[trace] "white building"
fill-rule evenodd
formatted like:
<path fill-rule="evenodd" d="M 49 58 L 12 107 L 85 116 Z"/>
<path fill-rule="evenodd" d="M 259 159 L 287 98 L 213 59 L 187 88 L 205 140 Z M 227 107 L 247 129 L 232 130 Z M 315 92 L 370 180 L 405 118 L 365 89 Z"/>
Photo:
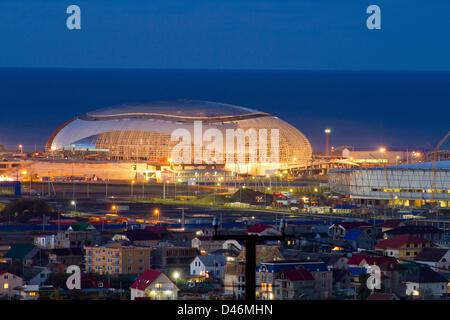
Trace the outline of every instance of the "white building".
<path fill-rule="evenodd" d="M 414 260 L 419 263 L 426 264 L 430 266 L 434 271 L 438 272 L 442 272 L 445 270 L 450 273 L 450 249 L 444 248 L 423 248 L 415 258 Z"/>
<path fill-rule="evenodd" d="M 162 272 L 152 269 L 148 269 L 131 285 L 130 290 L 131 300 L 135 300 L 140 298 L 152 300 L 176 300 L 178 296 L 178 292 L 179 290 L 175 283 L 166 275 Z"/>
<path fill-rule="evenodd" d="M 416 297 L 420 297 L 426 299 L 434 297 L 440 297 L 447 293 L 448 280 L 443 276 L 427 267 L 423 267 L 425 268 L 420 268 L 409 274 L 407 276 L 405 280 L 406 288 L 406 295 Z"/>
<path fill-rule="evenodd" d="M 450 160 L 446 161 L 438 161 L 434 166 L 432 162 L 389 166 L 385 166 L 345 169 L 338 169 L 330 170 L 329 175 L 329 180 L 331 191 L 344 195 L 349 195 L 353 199 L 358 199 L 368 201 L 383 201 L 392 204 L 413 207 L 420 207 L 427 202 L 434 201 L 441 207 L 446 208 L 450 207 Z"/>
<path fill-rule="evenodd" d="M 16 275 L 9 272 L 4 271 L 0 271 L 0 297 L 4 296 L 8 297 L 12 297 L 18 295 L 19 295 L 19 291 L 16 289 L 23 285 L 23 279 L 20 277 Z"/>
<path fill-rule="evenodd" d="M 224 278 L 223 277 L 224 269 L 226 262 L 226 258 L 222 255 L 199 255 L 191 262 L 190 267 L 190 274 L 194 276 L 199 276 L 212 277 L 220 279 Z"/>
<path fill-rule="evenodd" d="M 40 248 L 47 249 L 52 249 L 56 248 L 56 235 L 52 234 L 54 235 L 39 235 L 34 237 L 34 245 Z"/>

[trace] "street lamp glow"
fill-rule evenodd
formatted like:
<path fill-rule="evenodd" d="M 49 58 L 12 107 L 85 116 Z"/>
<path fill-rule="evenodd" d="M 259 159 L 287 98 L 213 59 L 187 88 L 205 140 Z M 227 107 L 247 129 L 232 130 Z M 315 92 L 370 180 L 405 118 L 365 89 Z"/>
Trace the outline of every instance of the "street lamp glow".
<path fill-rule="evenodd" d="M 154 209 L 154 213 L 155 215 L 159 215 L 159 209 Z"/>
<path fill-rule="evenodd" d="M 71 205 L 75 205 L 76 203 L 73 199 L 71 202 Z"/>
<path fill-rule="evenodd" d="M 380 151 L 381 153 L 386 152 L 386 148 L 382 147 L 379 149 L 379 153 Z"/>
<path fill-rule="evenodd" d="M 180 277 L 180 273 L 176 271 L 173 273 L 173 278 L 176 279 L 178 279 Z"/>
<path fill-rule="evenodd" d="M 331 129 L 328 129 L 328 128 L 323 131 L 328 134 L 329 133 L 331 133 Z"/>

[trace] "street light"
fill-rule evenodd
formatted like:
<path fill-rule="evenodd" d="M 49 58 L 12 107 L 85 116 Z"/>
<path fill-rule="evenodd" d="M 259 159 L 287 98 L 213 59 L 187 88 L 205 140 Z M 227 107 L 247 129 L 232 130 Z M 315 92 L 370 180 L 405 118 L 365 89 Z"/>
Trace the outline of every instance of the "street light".
<path fill-rule="evenodd" d="M 77 201 L 73 200 L 71 201 L 71 205 L 75 207 L 75 212 L 77 212 L 76 202 Z"/>
<path fill-rule="evenodd" d="M 153 213 L 158 216 L 158 222 L 160 225 L 160 213 L 159 209 L 154 209 Z"/>
<path fill-rule="evenodd" d="M 326 146 L 325 155 L 328 156 L 329 156 L 329 135 L 331 132 L 332 131 L 328 128 L 324 130 L 324 131 L 326 135 Z"/>

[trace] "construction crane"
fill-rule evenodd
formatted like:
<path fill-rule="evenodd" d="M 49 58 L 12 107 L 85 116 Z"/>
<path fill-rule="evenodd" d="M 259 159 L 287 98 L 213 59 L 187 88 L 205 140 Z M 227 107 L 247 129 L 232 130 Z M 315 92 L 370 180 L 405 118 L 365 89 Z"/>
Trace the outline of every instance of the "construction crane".
<path fill-rule="evenodd" d="M 436 166 L 438 159 L 438 152 L 440 148 L 445 142 L 450 135 L 450 130 L 445 136 L 438 144 L 436 147 L 431 146 L 431 144 L 429 143 L 433 150 L 432 173 L 431 193 L 432 193 L 431 205 L 434 210 L 436 205 L 435 203 L 435 199 L 436 173 Z"/>

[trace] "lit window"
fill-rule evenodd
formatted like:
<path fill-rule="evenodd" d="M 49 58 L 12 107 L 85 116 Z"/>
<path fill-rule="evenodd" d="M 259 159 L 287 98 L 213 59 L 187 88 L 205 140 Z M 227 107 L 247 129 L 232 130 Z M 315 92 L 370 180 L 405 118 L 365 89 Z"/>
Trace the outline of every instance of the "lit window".
<path fill-rule="evenodd" d="M 8 289 L 9 288 L 9 284 L 7 283 L 4 284 L 4 289 Z"/>

